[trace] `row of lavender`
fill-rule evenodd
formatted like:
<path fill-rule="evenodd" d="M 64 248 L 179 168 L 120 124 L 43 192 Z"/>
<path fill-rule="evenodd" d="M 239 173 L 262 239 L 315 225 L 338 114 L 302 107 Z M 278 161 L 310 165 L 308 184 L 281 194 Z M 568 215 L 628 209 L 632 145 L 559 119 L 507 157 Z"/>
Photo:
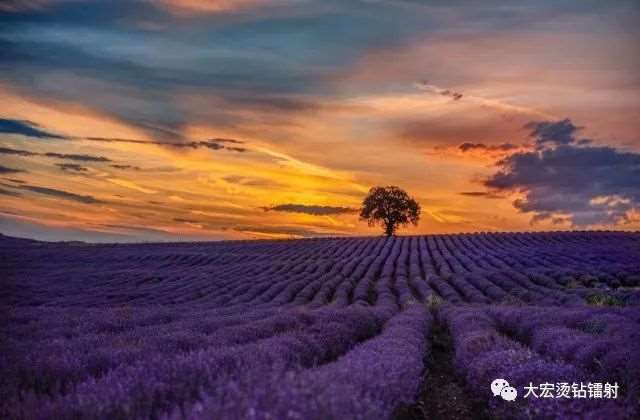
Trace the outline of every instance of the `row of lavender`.
<path fill-rule="evenodd" d="M 158 307 L 112 313 L 101 309 L 90 311 L 28 309 L 13 311 L 8 321 L 19 325 L 1 337 L 9 350 L 0 365 L 1 417 L 46 419 L 53 418 L 236 418 L 273 416 L 281 419 L 298 412 L 301 418 L 322 418 L 344 416 L 351 418 L 388 418 L 397 410 L 413 402 L 422 381 L 431 317 L 423 305 L 415 305 L 399 313 L 394 305 L 374 307 L 329 308 L 250 312 L 246 314 L 196 313 L 183 314 Z"/>
<path fill-rule="evenodd" d="M 611 286 L 633 286 L 640 256 L 639 235 L 610 233 L 578 234 L 481 235 L 376 239 L 357 238 L 263 243 L 189 244 L 99 246 L 38 244 L 3 246 L 0 326 L 0 418 L 391 418 L 401 409 L 416 402 L 424 375 L 428 375 L 432 316 L 424 303 L 448 302 L 434 315 L 447 325 L 453 337 L 458 372 L 476 398 L 488 406 L 492 414 L 534 419 L 551 413 L 598 418 L 625 418 L 637 411 L 638 359 L 630 356 L 638 345 L 639 316 L 633 291 Z M 525 380 L 567 381 L 593 378 L 620 382 L 622 399 L 600 402 L 520 401 L 515 408 L 490 397 L 488 384 L 501 374 L 520 388 Z M 615 309 L 597 309 L 584 305 L 595 288 L 568 284 L 585 275 L 594 276 L 627 306 Z M 556 306 L 513 306 L 524 302 Z M 568 269 L 580 274 L 566 280 Z"/>
<path fill-rule="evenodd" d="M 238 314 L 172 312 L 165 308 L 149 308 L 111 313 L 101 309 L 71 313 L 69 309 L 48 312 L 31 309 L 12 314 L 9 322 L 24 325 L 2 339 L 9 351 L 1 364 L 2 418 L 305 418 L 391 418 L 399 410 L 416 402 L 423 378 L 429 368 L 429 341 L 432 317 L 424 305 L 414 304 L 399 312 L 394 306 L 306 309 Z M 617 308 L 471 305 L 445 305 L 435 309 L 435 315 L 451 332 L 456 372 L 465 382 L 469 395 L 486 406 L 490 415 L 499 418 L 586 418 L 631 419 L 640 412 L 640 353 L 640 307 Z M 527 385 L 586 383 L 592 382 L 617 384 L 615 399 L 546 398 L 525 393 Z M 521 396 L 516 402 L 507 402 L 493 396 L 489 385 L 495 378 L 506 378 Z"/>
<path fill-rule="evenodd" d="M 441 309 L 439 316 L 450 330 L 454 345 L 456 370 L 465 380 L 469 391 L 474 398 L 487 405 L 492 416 L 498 418 L 537 419 L 546 418 L 605 419 L 632 419 L 640 415 L 640 325 L 640 307 L 616 308 L 571 308 L 532 306 L 457 306 L 447 305 Z M 489 383 L 498 378 L 507 380 L 517 391 L 519 398 L 515 401 L 506 401 L 493 395 Z M 601 388 L 590 388 L 589 384 L 609 384 L 613 387 L 608 396 Z"/>
<path fill-rule="evenodd" d="M 1 267 L 6 273 L 1 297 L 8 302 L 22 305 L 75 306 L 101 306 L 187 303 L 204 308 L 296 306 L 301 305 L 322 306 L 330 303 L 344 306 L 355 303 L 374 305 L 392 301 L 401 308 L 414 301 L 426 302 L 433 295 L 454 303 L 517 303 L 580 304 L 591 297 L 605 294 L 622 303 L 639 303 L 640 269 L 637 263 L 640 246 L 640 235 L 601 232 L 588 235 L 579 233 L 530 235 L 516 234 L 454 235 L 377 239 L 356 238 L 298 241 L 281 241 L 194 245 L 169 244 L 163 245 L 76 246 L 60 245 L 25 246 L 16 251 L 9 250 Z"/>

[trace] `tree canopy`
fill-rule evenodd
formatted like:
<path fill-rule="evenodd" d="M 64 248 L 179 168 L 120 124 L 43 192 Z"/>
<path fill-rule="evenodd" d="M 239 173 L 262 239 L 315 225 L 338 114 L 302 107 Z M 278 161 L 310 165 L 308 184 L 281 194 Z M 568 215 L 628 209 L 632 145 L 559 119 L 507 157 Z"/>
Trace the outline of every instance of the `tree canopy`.
<path fill-rule="evenodd" d="M 408 193 L 396 186 L 391 186 L 381 187 L 372 187 L 364 200 L 360 214 L 360 218 L 367 221 L 370 227 L 379 224 L 383 227 L 386 235 L 390 236 L 394 234 L 399 226 L 405 226 L 409 224 L 417 225 L 420 217 L 421 208 L 418 202 L 407 194 Z"/>

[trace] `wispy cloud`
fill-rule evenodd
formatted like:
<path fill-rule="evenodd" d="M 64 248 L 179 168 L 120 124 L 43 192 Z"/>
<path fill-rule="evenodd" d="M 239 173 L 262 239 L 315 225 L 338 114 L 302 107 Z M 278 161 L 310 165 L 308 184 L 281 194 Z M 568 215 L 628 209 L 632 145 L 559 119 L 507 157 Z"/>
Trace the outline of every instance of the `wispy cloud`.
<path fill-rule="evenodd" d="M 115 2 L 87 0 L 0 0 L 3 13 L 0 34 L 0 104 L 0 163 L 6 168 L 27 171 L 14 175 L 32 185 L 108 201 L 109 205 L 86 212 L 68 198 L 16 188 L 7 180 L 0 187 L 23 195 L 19 201 L 4 194 L 4 208 L 49 224 L 62 223 L 84 229 L 90 223 L 167 228 L 167 236 L 227 228 L 220 237 L 231 238 L 292 236 L 337 231 L 361 234 L 374 233 L 349 212 L 372 185 L 399 184 L 428 205 L 422 225 L 407 232 L 451 232 L 463 229 L 529 229 L 523 211 L 537 220 L 546 216 L 542 198 L 556 196 L 551 222 L 577 215 L 576 224 L 587 220 L 578 203 L 616 217 L 635 200 L 621 188 L 616 166 L 630 179 L 638 177 L 621 153 L 638 153 L 638 117 L 637 2 L 528 1 L 508 6 L 497 0 L 484 2 L 400 1 L 363 1 L 268 0 L 119 0 Z M 593 161 L 594 179 L 584 177 L 575 166 L 589 155 Z M 598 184 L 603 191 L 581 192 L 571 205 L 571 193 Z M 512 196 L 522 199 L 515 208 L 497 199 Z M 478 181 L 489 178 L 501 185 L 484 190 Z M 558 179 L 548 180 L 545 171 L 558 171 Z M 615 153 L 596 152 L 599 147 L 610 147 Z M 585 174 L 592 172 L 588 163 L 580 163 Z M 614 163 L 605 170 L 605 155 Z M 599 146 L 588 142 L 599 137 Z M 489 164 L 504 160 L 498 168 Z"/>
<path fill-rule="evenodd" d="M 15 191 L 9 190 L 2 188 L 0 188 L 0 195 L 10 196 L 17 197 L 21 196 L 21 194 Z"/>
<path fill-rule="evenodd" d="M 141 168 L 137 166 L 132 165 L 118 164 L 111 164 L 110 167 L 121 170 L 130 170 L 137 171 L 141 170 Z"/>
<path fill-rule="evenodd" d="M 96 204 L 103 202 L 90 195 L 81 195 L 66 191 L 52 188 L 36 186 L 32 185 L 21 185 L 16 187 L 23 190 L 26 190 L 40 194 L 45 195 L 56 197 L 68 200 L 82 203 L 87 204 Z"/>
<path fill-rule="evenodd" d="M 11 174 L 22 173 L 26 172 L 25 170 L 12 168 L 0 165 L 0 174 Z"/>
<path fill-rule="evenodd" d="M 60 159 L 67 160 L 87 162 L 111 162 L 111 159 L 101 156 L 97 156 L 85 154 L 67 154 L 52 152 L 41 153 L 25 150 L 15 149 L 3 147 L 0 147 L 0 154 L 13 155 L 26 157 L 41 156 Z"/>
<path fill-rule="evenodd" d="M 496 192 L 488 191 L 471 191 L 467 192 L 461 192 L 458 194 L 470 197 L 486 198 L 491 199 L 500 199 L 505 198 L 505 196 L 494 193 Z"/>
<path fill-rule="evenodd" d="M 38 156 L 39 154 L 37 153 L 25 150 L 12 149 L 10 148 L 0 147 L 0 154 L 12 155 L 23 156 L 27 157 L 30 156 Z"/>
<path fill-rule="evenodd" d="M 519 146 L 514 144 L 508 143 L 504 143 L 496 145 L 489 145 L 482 143 L 476 143 L 466 142 L 459 145 L 458 147 L 460 151 L 465 152 L 476 150 L 489 151 L 496 151 L 505 152 L 519 148 Z"/>
<path fill-rule="evenodd" d="M 60 163 L 55 165 L 64 171 L 77 172 L 87 172 L 88 168 L 78 164 L 70 163 Z"/>
<path fill-rule="evenodd" d="M 195 219 L 181 218 L 173 218 L 172 220 L 179 223 L 198 224 L 202 223 L 202 222 Z"/>
<path fill-rule="evenodd" d="M 359 210 L 353 208 L 333 206 L 312 205 L 298 204 L 282 204 L 274 206 L 261 208 L 265 211 L 272 211 L 296 213 L 300 213 L 317 216 L 333 215 L 340 214 L 355 213 Z"/>
<path fill-rule="evenodd" d="M 119 186 L 132 190 L 140 192 L 147 194 L 154 194 L 158 192 L 153 189 L 143 187 L 132 181 L 124 179 L 114 178 L 108 178 L 107 180 L 112 183 Z"/>
<path fill-rule="evenodd" d="M 263 226 L 258 225 L 254 226 L 238 226 L 234 227 L 235 231 L 252 234 L 259 236 L 274 237 L 315 237 L 327 235 L 320 232 L 310 229 L 300 227 L 280 226 Z"/>
<path fill-rule="evenodd" d="M 230 175 L 222 178 L 227 183 L 233 184 L 251 187 L 264 188 L 273 188 L 282 187 L 284 184 L 271 179 L 258 177 L 237 175 Z"/>
<path fill-rule="evenodd" d="M 38 125 L 30 121 L 25 120 L 21 120 L 0 118 L 0 133 L 22 135 L 22 136 L 38 138 L 67 139 L 67 137 L 48 132 L 40 129 Z"/>
<path fill-rule="evenodd" d="M 416 84 L 417 88 L 423 91 L 440 95 L 448 97 L 455 101 L 462 99 L 464 95 L 462 93 L 449 89 L 444 89 L 432 84 L 427 81 L 422 81 Z"/>
<path fill-rule="evenodd" d="M 61 159 L 77 161 L 88 162 L 111 162 L 111 159 L 101 156 L 95 156 L 83 154 L 64 154 L 51 152 L 47 152 L 47 153 L 40 154 L 43 156 Z"/>
<path fill-rule="evenodd" d="M 117 138 L 93 137 L 87 137 L 83 139 L 89 141 L 112 143 L 120 143 L 145 144 L 178 148 L 189 148 L 193 149 L 206 148 L 212 150 L 220 150 L 224 149 L 236 152 L 244 152 L 248 150 L 244 147 L 230 146 L 225 144 L 244 144 L 244 142 L 239 140 L 222 138 L 214 138 L 206 140 L 198 141 L 170 142 L 133 139 Z"/>
<path fill-rule="evenodd" d="M 18 184 L 23 184 L 27 182 L 22 180 L 11 178 L 5 178 L 5 180 Z"/>

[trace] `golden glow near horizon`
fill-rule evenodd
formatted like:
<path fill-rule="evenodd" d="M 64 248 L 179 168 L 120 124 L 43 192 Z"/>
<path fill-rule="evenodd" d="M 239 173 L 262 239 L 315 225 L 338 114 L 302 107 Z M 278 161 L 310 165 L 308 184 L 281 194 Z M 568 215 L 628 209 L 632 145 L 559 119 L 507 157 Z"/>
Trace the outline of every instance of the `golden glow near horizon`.
<path fill-rule="evenodd" d="M 489 189 L 486 181 L 500 170 L 496 162 L 518 153 L 538 153 L 530 123 L 570 119 L 584 144 L 615 150 L 616 157 L 633 165 L 640 151 L 638 52 L 632 36 L 613 25 L 625 12 L 639 14 L 637 7 L 630 6 L 593 11 L 576 6 L 555 19 L 543 20 L 543 6 L 503 11 L 516 17 L 531 16 L 529 23 L 510 29 L 491 17 L 474 24 L 462 10 L 371 2 L 370 8 L 388 8 L 396 19 L 408 19 L 404 29 L 370 11 L 339 10 L 318 3 L 305 9 L 291 1 L 223 1 L 204 6 L 199 2 L 170 0 L 153 5 L 159 15 L 130 16 L 120 24 L 89 28 L 77 23 L 55 23 L 56 13 L 65 13 L 66 2 L 35 2 L 24 9 L 15 4 L 0 13 L 25 18 L 0 30 L 0 38 L 11 46 L 2 63 L 16 68 L 0 78 L 1 185 L 0 232 L 48 239 L 129 240 L 236 239 L 380 234 L 358 219 L 357 209 L 371 185 L 399 185 L 420 201 L 423 211 L 420 225 L 402 230 L 401 234 L 594 228 L 639 229 L 638 188 L 613 182 L 605 189 L 579 193 L 588 201 L 547 212 L 543 195 L 562 194 L 564 186 L 529 183 L 514 176 L 511 188 Z M 21 48 L 31 45 L 60 47 L 61 61 L 38 56 L 20 57 Z M 30 14 L 51 14 L 52 22 L 38 26 L 29 22 Z M 429 29 L 436 18 L 448 20 L 450 28 Z M 598 19 L 599 33 L 585 30 Z M 583 219 L 571 219 L 573 207 Z M 326 32 L 343 31 L 342 37 Z"/>

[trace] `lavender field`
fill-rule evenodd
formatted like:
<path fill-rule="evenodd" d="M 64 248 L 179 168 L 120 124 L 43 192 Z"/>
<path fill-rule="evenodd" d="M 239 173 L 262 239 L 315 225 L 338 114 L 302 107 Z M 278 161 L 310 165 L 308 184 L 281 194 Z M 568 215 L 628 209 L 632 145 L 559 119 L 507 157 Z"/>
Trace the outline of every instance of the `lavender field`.
<path fill-rule="evenodd" d="M 119 245 L 47 243 L 2 237 L 0 241 L 0 329 L 0 418 L 17 419 L 149 419 L 289 419 L 552 418 L 633 419 L 640 412 L 640 233 L 570 232 L 564 233 L 477 234 L 360 238 Z M 527 384 L 617 383 L 617 394 L 590 398 L 576 396 L 524 397 Z M 490 384 L 496 378 L 505 378 L 519 393 L 515 402 L 493 396 Z"/>

